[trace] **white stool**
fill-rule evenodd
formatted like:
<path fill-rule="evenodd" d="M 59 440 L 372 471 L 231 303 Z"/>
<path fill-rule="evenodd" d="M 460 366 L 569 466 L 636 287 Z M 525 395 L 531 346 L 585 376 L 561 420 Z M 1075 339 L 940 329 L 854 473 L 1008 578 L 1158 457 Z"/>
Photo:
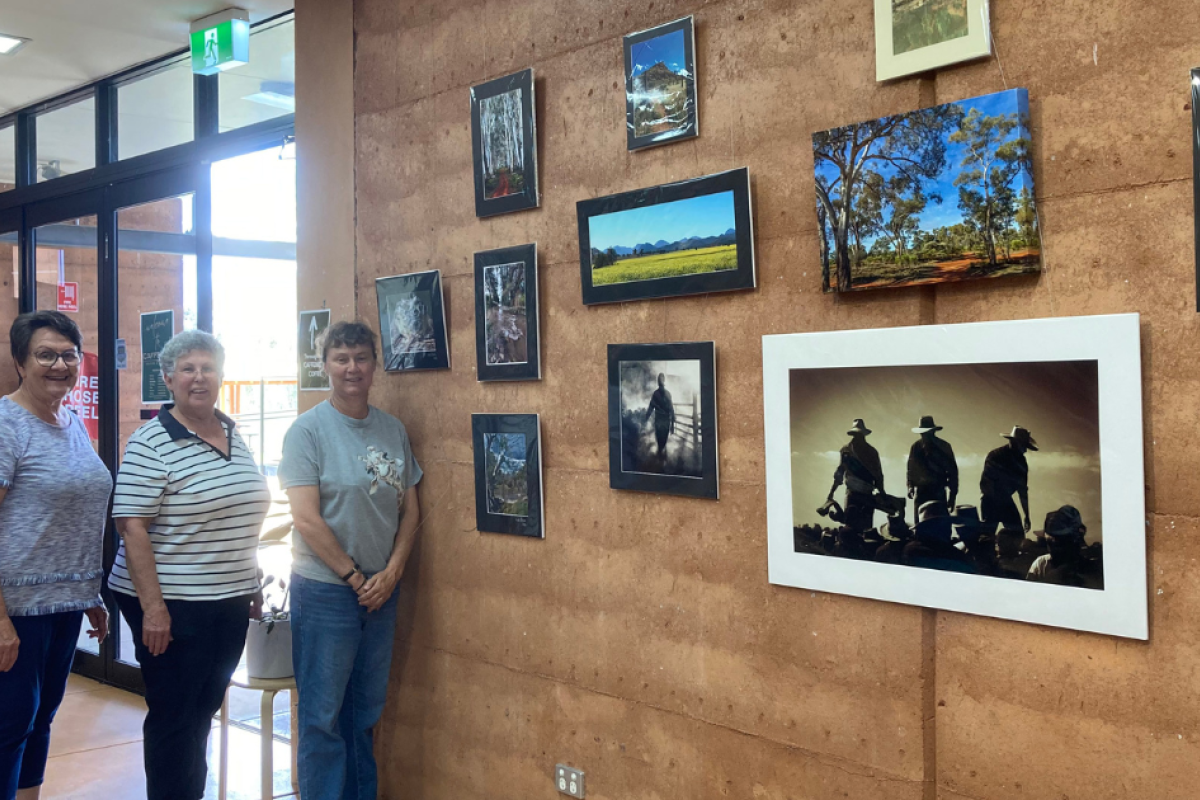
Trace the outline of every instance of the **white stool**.
<path fill-rule="evenodd" d="M 275 695 L 280 691 L 291 690 L 293 702 L 290 717 L 290 729 L 292 753 L 292 790 L 297 791 L 296 760 L 295 756 L 298 742 L 295 696 L 296 682 L 294 677 L 275 679 L 261 679 L 249 677 L 243 668 L 232 675 L 231 686 L 262 692 L 260 724 L 261 742 L 261 783 L 263 800 L 274 800 L 273 777 L 273 707 Z M 227 688 L 220 715 L 221 733 L 219 769 L 219 800 L 226 800 L 228 764 L 228 706 L 229 692 Z"/>

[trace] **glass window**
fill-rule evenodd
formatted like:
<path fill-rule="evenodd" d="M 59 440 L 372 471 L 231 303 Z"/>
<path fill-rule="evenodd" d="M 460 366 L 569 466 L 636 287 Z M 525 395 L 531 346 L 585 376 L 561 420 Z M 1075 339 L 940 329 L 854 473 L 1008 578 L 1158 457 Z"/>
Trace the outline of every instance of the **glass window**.
<path fill-rule="evenodd" d="M 15 138 L 16 128 L 14 124 L 0 129 L 0 191 L 5 191 L 15 188 L 16 179 L 15 158 L 16 143 Z"/>
<path fill-rule="evenodd" d="M 118 159 L 125 159 L 191 141 L 194 135 L 193 112 L 193 77 L 189 61 L 182 61 L 133 82 L 119 86 L 117 90 L 118 134 Z"/>
<path fill-rule="evenodd" d="M 36 131 L 37 182 L 40 182 L 94 168 L 96 151 L 95 110 L 94 96 L 37 116 L 35 121 Z"/>
<path fill-rule="evenodd" d="M 288 19 L 282 23 L 259 27 L 251 32 L 249 63 L 219 74 L 219 130 L 223 132 L 273 118 L 293 113 L 295 109 L 295 76 L 294 21 Z"/>

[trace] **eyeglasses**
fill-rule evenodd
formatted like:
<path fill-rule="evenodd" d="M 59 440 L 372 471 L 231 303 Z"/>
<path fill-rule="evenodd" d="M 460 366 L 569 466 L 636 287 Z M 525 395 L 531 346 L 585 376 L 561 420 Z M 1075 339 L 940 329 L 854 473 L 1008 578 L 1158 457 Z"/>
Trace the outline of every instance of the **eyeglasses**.
<path fill-rule="evenodd" d="M 64 365 L 68 367 L 73 367 L 79 364 L 80 355 L 77 350 L 73 349 L 61 353 L 57 353 L 49 350 L 39 351 L 34 354 L 35 361 L 41 366 L 45 368 L 53 368 L 61 358 Z"/>
<path fill-rule="evenodd" d="M 189 379 L 193 379 L 198 375 L 202 375 L 205 377 L 213 377 L 219 374 L 219 371 L 213 367 L 205 366 L 199 369 L 189 365 L 175 369 L 174 374 L 179 374 Z"/>

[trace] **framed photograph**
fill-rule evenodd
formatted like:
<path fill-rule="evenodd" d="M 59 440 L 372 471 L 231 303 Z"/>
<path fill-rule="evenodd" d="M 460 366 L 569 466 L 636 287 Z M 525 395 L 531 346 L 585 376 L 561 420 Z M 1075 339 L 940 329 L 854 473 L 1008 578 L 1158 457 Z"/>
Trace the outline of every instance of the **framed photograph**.
<path fill-rule="evenodd" d="M 582 201 L 577 204 L 580 250 L 582 296 L 584 305 L 755 288 L 756 284 L 749 175 L 746 167 L 700 178 Z"/>
<path fill-rule="evenodd" d="M 769 579 L 770 583 L 1140 639 L 1148 636 L 1139 315 L 1120 315 L 767 336 L 763 340 Z"/>
<path fill-rule="evenodd" d="M 520 246 L 475 253 L 475 302 L 477 368 L 479 381 L 512 380 L 537 380 L 541 378 L 540 369 L 538 298 L 538 282 L 535 243 Z"/>
<path fill-rule="evenodd" d="M 625 344 L 608 346 L 610 482 L 611 488 L 717 499 L 719 491 L 716 400 L 715 344 L 711 342 L 660 344 Z"/>
<path fill-rule="evenodd" d="M 696 82 L 693 17 L 689 16 L 654 28 L 626 35 L 623 40 L 627 112 L 627 144 L 630 151 L 698 136 L 698 106 Z"/>
<path fill-rule="evenodd" d="M 325 373 L 319 345 L 321 334 L 329 327 L 331 320 L 331 309 L 319 309 L 299 312 L 298 341 L 299 379 L 298 383 L 300 391 L 325 391 L 330 389 L 329 376 Z"/>
<path fill-rule="evenodd" d="M 837 292 L 908 286 L 1041 272 L 1040 228 L 1034 189 L 1027 92 L 1023 88 L 1006 91 L 813 134 L 818 226 L 824 291 Z"/>
<path fill-rule="evenodd" d="M 538 414 L 472 414 L 472 429 L 474 456 L 477 529 L 482 532 L 503 533 L 544 539 L 544 519 L 539 418 Z"/>
<path fill-rule="evenodd" d="M 990 55 L 991 49 L 987 0 L 875 0 L 877 80 L 881 81 L 935 69 L 960 62 Z"/>
<path fill-rule="evenodd" d="M 392 372 L 449 368 L 449 357 L 440 270 L 378 278 L 376 284 L 384 365 L 385 371 Z"/>
<path fill-rule="evenodd" d="M 1193 128 L 1193 182 L 1194 204 L 1194 221 L 1195 231 L 1194 236 L 1196 259 L 1197 312 L 1200 312 L 1200 68 L 1192 68 L 1191 73 L 1191 105 Z"/>
<path fill-rule="evenodd" d="M 478 218 L 538 207 L 540 203 L 537 174 L 534 78 L 531 68 L 471 88 L 471 115 L 476 211 Z"/>

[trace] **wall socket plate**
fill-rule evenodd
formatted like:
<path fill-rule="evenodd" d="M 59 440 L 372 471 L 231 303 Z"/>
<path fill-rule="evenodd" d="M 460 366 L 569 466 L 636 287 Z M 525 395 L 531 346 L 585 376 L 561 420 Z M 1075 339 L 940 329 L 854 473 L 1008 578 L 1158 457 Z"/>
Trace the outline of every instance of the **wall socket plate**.
<path fill-rule="evenodd" d="M 556 787 L 559 792 L 575 798 L 585 798 L 585 773 L 581 770 L 564 765 L 556 765 L 554 778 Z"/>

